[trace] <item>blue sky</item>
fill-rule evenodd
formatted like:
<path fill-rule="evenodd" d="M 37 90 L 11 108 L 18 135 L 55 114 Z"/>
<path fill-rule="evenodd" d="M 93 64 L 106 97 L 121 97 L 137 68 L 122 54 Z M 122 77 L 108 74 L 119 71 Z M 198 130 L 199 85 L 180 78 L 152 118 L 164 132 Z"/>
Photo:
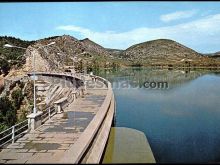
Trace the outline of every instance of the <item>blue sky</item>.
<path fill-rule="evenodd" d="M 150 40 L 162 38 L 166 38 L 175 40 L 199 52 L 206 53 L 220 51 L 220 2 L 89 2 L 58 2 L 54 3 L 44 2 L 39 3 L 0 3 L 0 35 L 3 36 L 5 35 L 12 36 L 27 40 L 35 40 L 50 36 L 68 34 L 80 39 L 89 38 L 105 47 L 112 48 L 125 49 L 134 44 Z"/>

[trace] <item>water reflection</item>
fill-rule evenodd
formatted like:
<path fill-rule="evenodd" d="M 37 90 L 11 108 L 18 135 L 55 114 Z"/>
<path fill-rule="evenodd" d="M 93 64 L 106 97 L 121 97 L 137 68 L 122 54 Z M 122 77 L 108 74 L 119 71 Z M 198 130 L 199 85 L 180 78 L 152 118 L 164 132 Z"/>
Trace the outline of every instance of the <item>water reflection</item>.
<path fill-rule="evenodd" d="M 209 162 L 220 162 L 220 123 L 219 125 L 220 117 L 220 89 L 219 85 L 220 81 L 219 72 L 205 71 L 190 71 L 166 70 L 140 69 L 133 69 L 129 68 L 116 71 L 103 71 L 98 74 L 110 80 L 112 83 L 125 81 L 132 85 L 132 81 L 138 81 L 140 87 L 136 88 L 114 88 L 117 105 L 116 118 L 116 126 L 133 128 L 142 131 L 146 134 L 155 156 L 157 162 L 196 162 L 200 163 Z M 140 86 L 146 81 L 166 81 L 170 84 L 168 89 L 147 89 Z"/>
<path fill-rule="evenodd" d="M 193 80 L 199 77 L 209 73 L 220 75 L 220 72 L 215 71 L 215 72 L 208 71 L 182 70 L 166 70 L 137 68 L 126 68 L 128 69 L 113 70 L 115 71 L 107 70 L 103 70 L 97 74 L 105 77 L 112 82 L 113 88 L 127 88 L 129 84 L 129 88 L 144 88 L 144 84 L 146 81 L 153 82 L 168 82 L 170 90 L 171 89 L 180 86 L 184 85 L 185 83 Z M 163 89 L 165 88 L 160 88 Z"/>

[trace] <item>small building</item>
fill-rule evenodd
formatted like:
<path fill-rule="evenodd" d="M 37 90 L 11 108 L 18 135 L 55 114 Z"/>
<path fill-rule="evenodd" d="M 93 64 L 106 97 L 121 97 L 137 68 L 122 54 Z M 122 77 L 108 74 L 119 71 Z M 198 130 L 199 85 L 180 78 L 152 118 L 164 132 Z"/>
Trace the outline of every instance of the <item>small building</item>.
<path fill-rule="evenodd" d="M 73 66 L 64 66 L 63 68 L 64 72 L 67 72 L 76 73 L 75 67 Z"/>

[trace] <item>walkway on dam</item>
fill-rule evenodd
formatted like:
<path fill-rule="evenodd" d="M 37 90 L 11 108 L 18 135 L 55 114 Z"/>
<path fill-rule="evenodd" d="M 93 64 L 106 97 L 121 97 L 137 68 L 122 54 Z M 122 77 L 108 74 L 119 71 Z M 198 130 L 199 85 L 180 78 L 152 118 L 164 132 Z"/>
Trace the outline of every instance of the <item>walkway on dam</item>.
<path fill-rule="evenodd" d="M 14 143 L 7 146 L 1 150 L 0 155 L 0 163 L 58 163 L 68 149 L 78 140 L 85 129 L 97 113 L 105 98 L 107 93 L 107 88 L 101 89 L 88 89 L 86 94 L 83 99 L 81 96 L 64 109 L 64 113 L 55 115 L 49 120 L 44 124 L 34 131 L 26 134 L 21 138 Z"/>

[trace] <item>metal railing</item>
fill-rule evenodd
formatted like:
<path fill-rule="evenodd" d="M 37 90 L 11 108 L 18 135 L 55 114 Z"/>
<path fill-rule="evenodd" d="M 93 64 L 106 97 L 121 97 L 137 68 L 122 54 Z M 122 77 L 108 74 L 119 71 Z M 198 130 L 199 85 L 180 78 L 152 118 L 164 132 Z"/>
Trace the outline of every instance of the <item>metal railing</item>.
<path fill-rule="evenodd" d="M 29 128 L 28 121 L 27 119 L 23 121 L 5 130 L 0 133 L 0 148 L 3 147 L 3 146 L 11 141 L 13 144 L 17 138 L 21 137 L 24 133 L 28 132 L 30 127 Z"/>
<path fill-rule="evenodd" d="M 44 123 L 49 119 L 51 119 L 52 116 L 56 114 L 56 110 L 55 107 L 50 107 L 46 109 L 43 113 L 41 117 L 41 122 Z"/>
<path fill-rule="evenodd" d="M 30 125 L 29 127 L 28 119 L 25 120 L 5 130 L 0 133 L 0 148 L 1 148 L 5 145 L 10 142 L 14 143 L 16 139 L 17 139 L 22 136 L 30 130 Z M 56 112 L 55 107 L 48 107 L 43 113 L 41 117 L 42 121 L 42 123 L 44 123 L 54 115 L 56 114 Z"/>
<path fill-rule="evenodd" d="M 30 126 L 28 122 L 28 119 L 25 120 L 1 132 L 0 133 L 0 148 L 1 148 L 5 145 L 10 142 L 14 143 L 16 139 L 17 139 L 22 136 L 30 130 Z M 42 124 L 44 123 L 54 115 L 57 113 L 55 107 L 53 106 L 48 108 L 43 112 L 43 113 L 41 117 Z M 68 73 L 64 73 L 62 74 L 58 73 L 56 74 L 63 75 L 74 76 L 82 78 L 86 75 L 84 75 L 77 73 L 70 74 Z M 37 73 L 40 74 L 42 73 Z M 87 76 L 89 76 L 88 74 Z"/>

